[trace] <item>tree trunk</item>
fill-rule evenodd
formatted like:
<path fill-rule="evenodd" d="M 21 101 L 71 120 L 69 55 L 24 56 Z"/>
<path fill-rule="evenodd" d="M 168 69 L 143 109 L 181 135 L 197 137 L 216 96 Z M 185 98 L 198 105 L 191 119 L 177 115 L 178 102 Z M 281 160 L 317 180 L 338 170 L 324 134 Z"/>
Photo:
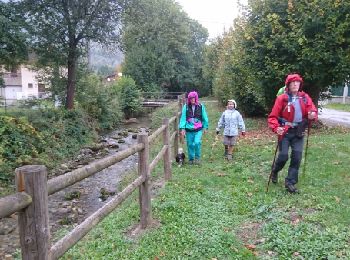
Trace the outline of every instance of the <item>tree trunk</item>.
<path fill-rule="evenodd" d="M 68 76 L 67 89 L 66 104 L 66 108 L 69 110 L 73 109 L 74 107 L 75 84 L 76 83 L 77 55 L 76 56 L 77 51 L 77 46 L 74 44 L 70 44 L 68 58 Z"/>

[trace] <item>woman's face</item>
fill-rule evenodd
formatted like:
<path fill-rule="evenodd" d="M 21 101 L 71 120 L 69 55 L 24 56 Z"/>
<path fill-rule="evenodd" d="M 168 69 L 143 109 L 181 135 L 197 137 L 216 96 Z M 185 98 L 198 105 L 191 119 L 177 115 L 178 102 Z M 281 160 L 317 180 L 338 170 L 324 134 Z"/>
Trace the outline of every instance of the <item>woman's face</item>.
<path fill-rule="evenodd" d="M 190 100 L 191 104 L 194 105 L 195 105 L 195 98 L 193 96 Z"/>

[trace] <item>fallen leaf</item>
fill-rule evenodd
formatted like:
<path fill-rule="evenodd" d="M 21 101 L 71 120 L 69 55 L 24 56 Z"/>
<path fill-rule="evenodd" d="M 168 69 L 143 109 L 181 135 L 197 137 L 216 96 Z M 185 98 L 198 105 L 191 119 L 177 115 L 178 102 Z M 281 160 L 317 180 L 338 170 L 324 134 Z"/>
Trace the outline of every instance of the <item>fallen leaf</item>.
<path fill-rule="evenodd" d="M 337 203 L 340 203 L 340 200 L 342 199 L 338 198 L 340 197 L 334 196 Z"/>
<path fill-rule="evenodd" d="M 297 218 L 291 222 L 292 225 L 296 225 L 301 221 L 299 220 L 301 219 Z"/>
<path fill-rule="evenodd" d="M 223 173 L 222 173 L 218 173 L 217 176 L 219 177 L 223 177 L 228 175 Z"/>
<path fill-rule="evenodd" d="M 245 247 L 250 250 L 253 251 L 255 250 L 256 246 L 252 244 L 246 244 Z"/>
<path fill-rule="evenodd" d="M 253 194 L 254 193 L 247 193 L 247 194 L 250 198 Z"/>

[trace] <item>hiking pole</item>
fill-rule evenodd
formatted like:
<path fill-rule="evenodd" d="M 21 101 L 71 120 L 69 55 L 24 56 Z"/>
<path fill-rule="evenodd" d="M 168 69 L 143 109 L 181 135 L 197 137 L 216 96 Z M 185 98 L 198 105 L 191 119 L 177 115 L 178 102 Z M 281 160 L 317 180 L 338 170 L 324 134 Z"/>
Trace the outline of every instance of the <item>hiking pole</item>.
<path fill-rule="evenodd" d="M 307 138 L 305 152 L 304 157 L 304 161 L 302 175 L 306 174 L 305 173 L 306 167 L 306 163 L 308 148 L 309 137 L 310 133 L 311 125 L 311 120 L 308 120 L 308 129 Z"/>
<path fill-rule="evenodd" d="M 275 163 L 278 147 L 279 149 L 280 136 L 278 136 L 277 144 L 275 150 L 273 161 L 271 167 L 271 171 L 269 177 L 268 184 L 267 182 L 266 192 L 268 192 L 269 187 L 273 171 L 273 168 Z"/>
<path fill-rule="evenodd" d="M 219 139 L 219 137 L 217 134 L 214 139 L 214 141 L 211 145 L 211 150 L 210 154 L 209 161 L 213 161 L 213 150 L 215 146 L 216 146 Z"/>

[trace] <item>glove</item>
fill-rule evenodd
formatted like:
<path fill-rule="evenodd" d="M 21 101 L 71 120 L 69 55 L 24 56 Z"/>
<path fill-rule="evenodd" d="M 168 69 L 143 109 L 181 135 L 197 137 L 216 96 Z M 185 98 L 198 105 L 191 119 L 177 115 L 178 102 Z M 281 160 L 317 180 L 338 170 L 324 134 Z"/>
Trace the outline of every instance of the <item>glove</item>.
<path fill-rule="evenodd" d="M 245 136 L 246 134 L 246 132 L 241 132 L 242 136 Z"/>
<path fill-rule="evenodd" d="M 219 135 L 220 131 L 219 132 L 217 129 L 216 134 Z"/>

